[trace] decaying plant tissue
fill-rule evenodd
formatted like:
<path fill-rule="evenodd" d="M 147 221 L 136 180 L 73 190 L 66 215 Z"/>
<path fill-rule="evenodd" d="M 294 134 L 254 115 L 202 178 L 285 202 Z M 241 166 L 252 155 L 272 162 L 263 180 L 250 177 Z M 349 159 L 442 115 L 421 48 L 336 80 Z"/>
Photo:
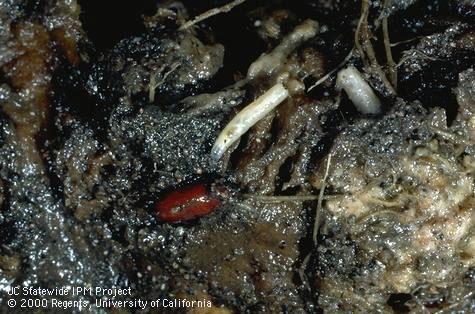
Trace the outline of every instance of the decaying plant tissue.
<path fill-rule="evenodd" d="M 4 312 L 21 308 L 25 297 L 28 310 L 90 312 L 234 313 L 475 313 L 475 1 L 285 0 L 259 1 L 234 0 L 117 2 L 113 10 L 100 2 L 75 0 L 7 0 L 0 3 L 0 309 Z M 70 291 L 59 296 L 61 287 Z"/>

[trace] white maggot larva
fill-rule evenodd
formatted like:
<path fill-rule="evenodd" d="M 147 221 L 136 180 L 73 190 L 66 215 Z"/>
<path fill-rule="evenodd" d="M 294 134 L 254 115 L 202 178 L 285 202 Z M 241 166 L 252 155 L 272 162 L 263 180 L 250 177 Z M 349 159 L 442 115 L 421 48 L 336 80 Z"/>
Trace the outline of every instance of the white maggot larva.
<path fill-rule="evenodd" d="M 271 88 L 238 113 L 225 127 L 218 137 L 212 149 L 211 154 L 212 159 L 219 160 L 226 150 L 256 123 L 260 120 L 281 103 L 289 96 L 289 92 L 281 83 L 277 83 Z"/>
<path fill-rule="evenodd" d="M 381 105 L 380 101 L 368 83 L 363 78 L 360 72 L 353 66 L 350 66 L 338 72 L 336 84 L 337 89 L 344 89 L 350 99 L 358 110 L 359 111 L 364 114 L 377 114 L 381 112 Z"/>

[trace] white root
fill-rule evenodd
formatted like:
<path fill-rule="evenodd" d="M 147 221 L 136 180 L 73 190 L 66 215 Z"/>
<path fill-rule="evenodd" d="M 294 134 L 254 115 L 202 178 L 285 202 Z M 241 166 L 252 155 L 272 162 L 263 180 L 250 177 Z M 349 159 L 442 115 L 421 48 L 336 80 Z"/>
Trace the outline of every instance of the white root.
<path fill-rule="evenodd" d="M 352 49 L 341 63 L 339 64 L 325 75 L 322 77 L 310 87 L 308 88 L 307 92 L 309 92 L 324 82 L 332 75 L 342 67 L 352 58 L 354 53 L 354 49 Z"/>
<path fill-rule="evenodd" d="M 235 142 L 256 123 L 264 117 L 289 96 L 289 92 L 281 83 L 277 83 L 271 88 L 238 113 L 225 127 L 218 137 L 212 149 L 211 154 L 212 159 L 219 160 L 226 150 Z"/>
<path fill-rule="evenodd" d="M 395 90 L 396 88 L 397 90 L 397 66 L 394 60 L 391 49 L 391 45 L 389 36 L 388 23 L 388 18 L 384 16 L 382 23 L 383 28 L 384 44 L 386 53 L 386 57 L 388 64 L 390 81 Z"/>
<path fill-rule="evenodd" d="M 364 114 L 377 114 L 381 112 L 381 105 L 380 101 L 368 83 L 363 78 L 360 72 L 353 66 L 350 66 L 338 72 L 336 85 L 337 89 L 344 89 L 350 99 L 358 110 L 359 111 Z"/>
<path fill-rule="evenodd" d="M 322 204 L 323 200 L 328 177 L 329 173 L 330 166 L 331 164 L 332 154 L 330 153 L 327 158 L 327 160 L 325 172 L 319 194 L 317 204 L 315 219 L 313 230 L 312 238 L 315 245 L 317 245 L 317 240 L 319 228 L 320 228 L 322 212 Z"/>
<path fill-rule="evenodd" d="M 290 53 L 293 51 L 304 42 L 316 36 L 319 30 L 319 25 L 316 21 L 310 20 L 305 20 L 302 24 L 298 25 L 291 33 L 284 37 L 282 41 L 274 50 L 267 54 L 264 54 L 251 64 L 248 70 L 247 78 L 251 80 L 262 74 L 269 76 L 279 67 L 284 63 Z"/>
<path fill-rule="evenodd" d="M 150 76 L 149 89 L 149 103 L 153 102 L 155 98 L 155 92 L 156 88 L 163 84 L 171 73 L 172 73 L 181 65 L 177 62 L 172 65 L 170 70 L 163 75 L 161 79 L 157 82 L 156 80 L 156 76 L 165 69 L 166 65 L 163 65 L 159 70 L 155 71 L 152 72 Z"/>
<path fill-rule="evenodd" d="M 235 0 L 221 7 L 211 9 L 195 17 L 194 19 L 183 24 L 179 29 L 181 31 L 185 30 L 198 23 L 202 22 L 202 21 L 218 14 L 225 13 L 229 12 L 230 11 L 235 7 L 245 2 L 247 0 Z"/>

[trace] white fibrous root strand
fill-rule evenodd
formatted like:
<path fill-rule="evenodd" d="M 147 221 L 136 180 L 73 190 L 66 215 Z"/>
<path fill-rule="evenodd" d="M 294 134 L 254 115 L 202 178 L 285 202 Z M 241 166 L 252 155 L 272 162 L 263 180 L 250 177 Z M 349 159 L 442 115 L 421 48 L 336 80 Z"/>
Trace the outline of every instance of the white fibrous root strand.
<path fill-rule="evenodd" d="M 230 12 L 233 8 L 245 2 L 247 0 L 235 0 L 221 7 L 211 9 L 199 15 L 192 20 L 187 22 L 180 27 L 179 29 L 180 31 L 185 30 L 196 24 L 201 22 L 209 18 L 218 14 Z"/>
<path fill-rule="evenodd" d="M 212 149 L 211 154 L 212 159 L 219 160 L 226 150 L 254 125 L 288 97 L 289 93 L 282 83 L 278 83 L 243 109 L 228 123 L 218 137 Z"/>
<path fill-rule="evenodd" d="M 255 61 L 251 65 L 248 70 L 247 78 L 251 80 L 262 74 L 269 76 L 279 67 L 284 63 L 290 53 L 293 51 L 304 42 L 316 36 L 319 30 L 319 25 L 316 21 L 310 20 L 305 20 L 302 24 L 298 25 L 290 34 L 283 38 L 282 42 L 269 53 L 261 56 Z"/>
<path fill-rule="evenodd" d="M 350 66 L 338 72 L 336 86 L 337 90 L 343 89 L 346 93 L 357 109 L 359 111 L 364 114 L 377 114 L 381 113 L 382 108 L 380 100 L 375 94 L 373 90 L 370 86 L 364 79 L 359 71 L 354 66 Z"/>

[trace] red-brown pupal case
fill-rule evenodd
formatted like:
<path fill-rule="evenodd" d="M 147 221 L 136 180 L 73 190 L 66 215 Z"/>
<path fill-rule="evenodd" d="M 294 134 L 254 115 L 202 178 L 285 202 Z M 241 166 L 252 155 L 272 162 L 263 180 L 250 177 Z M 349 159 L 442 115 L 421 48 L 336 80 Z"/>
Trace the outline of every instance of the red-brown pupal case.
<path fill-rule="evenodd" d="M 165 195 L 156 203 L 155 208 L 161 220 L 169 222 L 179 222 L 194 219 L 210 213 L 222 202 L 216 197 L 211 195 L 209 187 L 207 184 L 201 183 L 191 185 L 172 191 Z"/>

